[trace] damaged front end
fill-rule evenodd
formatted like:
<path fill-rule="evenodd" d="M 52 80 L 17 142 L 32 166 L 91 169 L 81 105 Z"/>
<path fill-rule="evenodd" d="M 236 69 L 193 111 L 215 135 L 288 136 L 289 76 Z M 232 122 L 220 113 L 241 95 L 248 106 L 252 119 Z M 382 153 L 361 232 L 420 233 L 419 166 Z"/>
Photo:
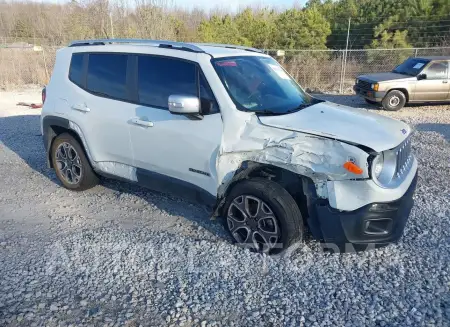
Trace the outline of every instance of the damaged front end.
<path fill-rule="evenodd" d="M 241 131 L 233 143 L 223 139 L 221 149 L 217 162 L 217 170 L 219 183 L 218 190 L 218 205 L 215 214 L 220 213 L 220 207 L 231 185 L 244 178 L 249 174 L 244 171 L 249 169 L 248 162 L 278 167 L 309 179 L 313 182 L 318 197 L 324 199 L 329 197 L 326 185 L 328 180 L 369 179 L 368 153 L 357 147 L 331 138 L 266 126 L 261 124 L 256 114 L 252 114 L 239 130 Z M 362 169 L 361 174 L 356 174 L 347 170 L 344 165 L 348 160 Z"/>
<path fill-rule="evenodd" d="M 253 177 L 255 171 L 264 173 L 255 176 L 273 179 L 287 189 L 296 201 L 313 237 L 342 250 L 350 244 L 351 248 L 384 245 L 397 241 L 401 236 L 413 204 L 413 195 L 417 180 L 417 162 L 412 155 L 408 161 L 408 171 L 404 171 L 401 186 L 391 189 L 380 187 L 374 183 L 371 177 L 370 161 L 378 153 L 365 145 L 357 145 L 328 136 L 289 130 L 262 124 L 256 114 L 252 114 L 243 123 L 233 142 L 224 140 L 217 161 L 218 185 L 218 199 L 215 215 L 219 216 L 226 201 L 227 194 L 239 180 Z M 358 168 L 357 172 L 348 169 L 346 164 L 350 162 Z"/>

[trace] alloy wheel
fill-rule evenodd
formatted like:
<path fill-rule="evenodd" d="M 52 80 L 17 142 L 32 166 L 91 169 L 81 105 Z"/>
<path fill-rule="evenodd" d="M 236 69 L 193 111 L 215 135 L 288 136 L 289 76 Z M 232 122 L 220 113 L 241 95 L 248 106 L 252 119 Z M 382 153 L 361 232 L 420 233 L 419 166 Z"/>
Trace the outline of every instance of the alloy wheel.
<path fill-rule="evenodd" d="M 278 221 L 270 207 L 262 200 L 257 197 L 249 195 L 242 195 L 234 198 L 229 207 L 227 215 L 227 223 L 230 231 L 236 242 L 253 250 L 259 252 L 267 253 L 272 249 L 276 247 L 281 237 L 281 232 Z"/>
<path fill-rule="evenodd" d="M 83 169 L 80 157 L 78 153 L 72 145 L 67 142 L 63 142 L 57 147 L 55 157 L 57 168 L 65 182 L 72 185 L 77 184 L 80 182 L 83 171 Z"/>

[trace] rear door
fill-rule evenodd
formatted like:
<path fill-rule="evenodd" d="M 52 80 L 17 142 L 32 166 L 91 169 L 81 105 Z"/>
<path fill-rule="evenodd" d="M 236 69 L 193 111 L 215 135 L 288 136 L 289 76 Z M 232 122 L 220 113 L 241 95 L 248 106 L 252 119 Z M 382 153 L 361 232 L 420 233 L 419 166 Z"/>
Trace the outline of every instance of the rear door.
<path fill-rule="evenodd" d="M 70 110 L 70 119 L 78 125 L 84 136 L 94 161 L 106 163 L 106 167 L 113 167 L 115 163 L 133 165 L 133 157 L 130 142 L 128 121 L 134 106 L 127 102 L 130 97 L 129 87 L 127 82 L 128 76 L 129 55 L 112 53 L 73 53 L 72 63 L 68 78 L 76 85 L 67 100 Z M 111 174 L 117 174 L 111 170 Z"/>
<path fill-rule="evenodd" d="M 421 73 L 426 75 L 426 79 L 418 80 L 416 84 L 415 91 L 413 98 L 414 101 L 442 101 L 448 99 L 450 89 L 449 76 L 449 65 L 448 61 L 433 61 Z"/>

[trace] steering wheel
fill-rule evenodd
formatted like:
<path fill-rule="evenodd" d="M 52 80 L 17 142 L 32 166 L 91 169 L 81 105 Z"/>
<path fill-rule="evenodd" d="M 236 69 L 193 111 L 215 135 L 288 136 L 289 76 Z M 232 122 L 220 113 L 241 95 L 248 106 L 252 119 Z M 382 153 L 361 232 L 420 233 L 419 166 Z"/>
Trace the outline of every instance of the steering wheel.
<path fill-rule="evenodd" d="M 262 86 L 266 85 L 265 84 L 262 80 L 256 87 L 254 91 L 246 98 L 249 100 L 251 99 L 261 91 L 259 90 L 261 87 Z M 260 98 L 260 97 L 261 96 L 257 97 Z"/>

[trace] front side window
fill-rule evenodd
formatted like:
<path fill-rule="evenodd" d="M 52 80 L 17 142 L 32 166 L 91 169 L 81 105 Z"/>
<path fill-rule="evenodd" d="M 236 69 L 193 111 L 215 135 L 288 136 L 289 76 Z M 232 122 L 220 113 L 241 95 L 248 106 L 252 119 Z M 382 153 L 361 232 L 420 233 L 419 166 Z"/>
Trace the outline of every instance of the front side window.
<path fill-rule="evenodd" d="M 268 57 L 256 56 L 241 56 L 239 57 L 233 57 L 214 59 L 212 61 L 214 67 L 221 80 L 238 109 L 244 111 L 249 111 L 267 114 L 283 114 L 296 111 L 317 103 L 322 101 L 313 98 L 303 91 L 300 86 L 296 83 L 274 59 Z"/>
<path fill-rule="evenodd" d="M 425 67 L 429 62 L 429 60 L 417 58 L 410 58 L 395 68 L 392 72 L 404 75 L 411 76 L 417 76 Z"/>
<path fill-rule="evenodd" d="M 83 73 L 83 62 L 84 54 L 82 53 L 74 53 L 72 56 L 70 65 L 69 74 L 69 79 L 74 83 L 79 86 L 83 85 L 82 79 Z"/>
<path fill-rule="evenodd" d="M 427 75 L 427 79 L 431 80 L 435 79 L 448 79 L 448 62 L 442 61 L 444 62 L 435 62 L 430 65 L 426 70 L 424 73 Z"/>
<path fill-rule="evenodd" d="M 168 99 L 170 95 L 185 95 L 198 96 L 197 83 L 197 72 L 195 64 L 173 58 L 150 56 L 138 56 L 138 90 L 139 102 L 146 105 L 164 109 L 168 109 Z"/>
<path fill-rule="evenodd" d="M 200 80 L 200 96 L 202 111 L 203 114 L 212 114 L 217 113 L 219 112 L 219 108 L 214 96 L 206 79 L 202 73 L 199 74 Z"/>
<path fill-rule="evenodd" d="M 87 89 L 93 93 L 102 96 L 110 97 L 116 99 L 127 99 L 127 92 L 126 79 L 128 55 L 124 54 L 113 54 L 91 53 L 89 56 L 87 78 Z"/>

